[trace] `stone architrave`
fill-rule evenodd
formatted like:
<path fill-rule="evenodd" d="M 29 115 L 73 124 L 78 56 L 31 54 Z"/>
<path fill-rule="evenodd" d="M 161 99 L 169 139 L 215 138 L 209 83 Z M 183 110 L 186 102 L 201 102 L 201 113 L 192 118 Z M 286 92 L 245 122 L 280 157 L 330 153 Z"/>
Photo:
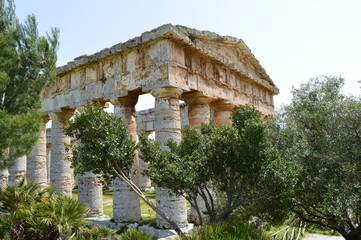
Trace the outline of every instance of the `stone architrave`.
<path fill-rule="evenodd" d="M 63 128 L 67 125 L 68 120 L 72 117 L 74 110 L 64 110 L 61 112 L 56 112 L 51 114 L 52 121 L 51 140 L 51 159 L 50 180 L 51 184 L 55 186 L 55 193 L 59 195 L 71 196 L 74 182 L 73 170 L 71 167 L 71 162 L 68 158 L 70 153 L 66 151 L 66 145 L 71 145 L 71 139 L 63 133 Z"/>
<path fill-rule="evenodd" d="M 214 123 L 215 127 L 218 127 L 224 125 L 229 125 L 232 123 L 232 119 L 231 118 L 232 112 L 235 108 L 235 104 L 230 101 L 222 100 L 219 100 L 212 102 L 210 106 L 211 108 L 214 112 Z"/>
<path fill-rule="evenodd" d="M 26 166 L 27 157 L 26 156 L 22 156 L 15 159 L 12 165 L 9 169 L 8 171 L 9 171 L 8 185 L 11 186 L 17 185 L 23 180 L 25 176 Z"/>
<path fill-rule="evenodd" d="M 0 170 L 0 190 L 1 190 L 5 189 L 8 184 L 8 181 L 9 173 L 8 169 L 2 169 L 4 170 Z"/>
<path fill-rule="evenodd" d="M 115 178 L 113 182 L 113 218 L 115 222 L 132 222 L 141 220 L 140 199 L 138 195 L 124 182 L 118 178 Z M 138 100 L 138 96 L 130 94 L 127 96 L 118 98 L 118 99 L 112 102 L 114 106 L 114 114 L 122 119 L 127 127 L 133 141 L 137 142 L 136 123 L 135 116 L 136 118 L 135 106 Z M 138 171 L 139 167 L 138 155 L 136 152 L 134 160 L 134 170 Z M 137 173 L 136 175 L 131 176 L 131 179 L 137 186 L 139 177 Z"/>
<path fill-rule="evenodd" d="M 27 182 L 29 182 L 33 181 L 37 184 L 41 186 L 46 186 L 48 183 L 47 160 L 46 137 L 46 123 L 50 120 L 48 116 L 45 116 L 44 119 L 42 127 L 37 144 L 34 147 L 32 151 L 28 156 L 26 164 L 26 176 Z"/>
<path fill-rule="evenodd" d="M 168 150 L 170 149 L 165 145 L 170 138 L 176 141 L 181 141 L 181 129 L 180 116 L 179 97 L 182 93 L 182 89 L 171 87 L 163 87 L 151 90 L 151 94 L 155 97 L 155 140 L 159 142 L 164 150 Z M 156 198 L 157 208 L 161 209 L 168 217 L 175 221 L 178 226 L 182 227 L 186 227 L 188 223 L 187 220 L 187 213 L 186 200 L 182 197 L 175 196 L 169 189 L 158 187 L 156 189 Z M 157 215 L 156 221 L 159 228 L 169 228 L 171 227 L 164 219 Z"/>

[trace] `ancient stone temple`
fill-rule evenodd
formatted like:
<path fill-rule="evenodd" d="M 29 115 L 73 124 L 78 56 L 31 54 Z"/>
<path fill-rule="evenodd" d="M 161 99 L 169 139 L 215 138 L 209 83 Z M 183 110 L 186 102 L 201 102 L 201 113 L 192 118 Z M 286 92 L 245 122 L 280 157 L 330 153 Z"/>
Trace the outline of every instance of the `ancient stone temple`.
<path fill-rule="evenodd" d="M 166 149 L 165 143 L 171 138 L 177 141 L 181 140 L 181 123 L 180 100 L 185 102 L 186 114 L 182 114 L 184 124 L 199 128 L 201 124 L 213 118 L 216 126 L 230 124 L 230 115 L 235 106 L 245 104 L 252 104 L 265 115 L 271 115 L 274 111 L 273 96 L 278 93 L 278 89 L 250 50 L 242 40 L 232 37 L 225 37 L 206 31 L 200 31 L 181 26 L 167 24 L 145 33 L 124 43 L 117 44 L 92 55 L 83 55 L 64 66 L 57 68 L 57 79 L 44 90 L 42 109 L 44 116 L 44 127 L 48 120 L 52 119 L 51 138 L 51 149 L 46 151 L 45 127 L 38 143 L 30 157 L 31 165 L 27 164 L 27 176 L 43 185 L 48 173 L 51 184 L 56 184 L 56 194 L 70 195 L 73 187 L 74 177 L 69 161 L 64 160 L 69 153 L 64 150 L 64 143 L 70 144 L 70 138 L 64 135 L 62 128 L 73 115 L 74 111 L 80 108 L 89 101 L 110 102 L 114 105 L 114 113 L 119 116 L 128 124 L 130 133 L 136 142 L 138 133 L 154 131 L 156 140 Z M 123 182 L 118 179 L 114 181 L 114 220 L 119 221 L 137 221 L 141 218 L 139 199 Z M 187 215 L 185 199 L 172 195 L 168 189 L 156 188 L 156 205 L 181 226 L 187 225 Z M 96 213 L 100 213 L 101 183 L 96 179 L 100 177 L 90 173 L 78 177 L 80 191 L 82 191 L 82 200 Z M 155 99 L 155 109 L 135 113 L 135 108 L 140 94 L 151 93 Z M 134 180 L 139 182 L 144 188 L 149 187 L 149 180 L 137 175 Z M 147 166 L 137 157 L 134 161 L 134 167 L 140 171 Z M 161 227 L 168 227 L 166 222 L 157 217 L 157 224 Z M 50 155 L 50 171 L 47 171 L 46 158 Z"/>

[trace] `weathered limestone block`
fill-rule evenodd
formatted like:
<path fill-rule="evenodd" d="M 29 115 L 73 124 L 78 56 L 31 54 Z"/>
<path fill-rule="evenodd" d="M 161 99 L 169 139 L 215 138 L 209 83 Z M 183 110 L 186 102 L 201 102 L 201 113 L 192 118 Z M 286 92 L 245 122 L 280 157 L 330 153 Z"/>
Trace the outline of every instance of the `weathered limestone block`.
<path fill-rule="evenodd" d="M 231 116 L 232 112 L 235 108 L 235 106 L 232 102 L 224 100 L 218 100 L 211 103 L 211 108 L 214 112 L 214 125 L 217 127 L 224 125 L 228 125 L 232 123 Z"/>
<path fill-rule="evenodd" d="M 78 193 L 78 200 L 84 203 L 89 209 L 87 216 L 103 216 L 103 201 L 102 186 L 101 177 L 99 174 L 95 174 L 91 172 L 86 173 L 77 175 Z"/>
<path fill-rule="evenodd" d="M 65 150 L 66 145 L 70 145 L 71 141 L 69 136 L 64 135 L 63 131 L 63 127 L 66 126 L 67 122 L 73 114 L 74 110 L 64 110 L 64 111 L 51 114 L 52 121 L 51 140 L 51 166 L 50 181 L 52 185 L 55 185 L 55 193 L 59 195 L 71 196 L 74 182 L 73 170 L 71 167 L 71 162 L 67 159 L 70 153 Z"/>
<path fill-rule="evenodd" d="M 179 97 L 182 93 L 182 89 L 171 87 L 169 88 L 163 87 L 152 90 L 151 93 L 155 98 L 155 140 L 158 141 L 165 150 L 169 150 L 165 143 L 170 139 L 174 139 L 176 141 L 181 141 L 181 127 L 180 118 Z M 157 208 L 160 208 L 164 213 L 178 224 L 178 226 L 183 227 L 187 226 L 187 213 L 186 202 L 183 197 L 177 197 L 167 189 L 157 187 L 156 196 Z M 171 226 L 163 219 L 158 214 L 156 220 L 158 227 L 165 228 L 170 228 Z"/>
<path fill-rule="evenodd" d="M 47 170 L 47 160 L 46 137 L 46 126 L 45 124 L 49 121 L 49 117 L 45 116 L 44 119 L 43 125 L 39 137 L 37 144 L 34 147 L 31 153 L 29 154 L 26 165 L 26 176 L 27 182 L 33 181 L 37 184 L 41 186 L 45 186 L 48 184 L 47 175 L 48 175 Z"/>
<path fill-rule="evenodd" d="M 5 170 L 0 170 L 0 190 L 1 190 L 5 189 L 8 183 L 8 181 L 9 173 L 7 169 L 3 169 Z"/>
<path fill-rule="evenodd" d="M 26 165 L 27 156 L 23 156 L 15 159 L 12 165 L 9 169 L 9 173 L 8 184 L 10 186 L 18 185 L 24 178 L 25 177 Z"/>
<path fill-rule="evenodd" d="M 139 196 L 124 182 L 117 178 L 113 181 L 113 215 L 114 221 L 119 222 L 141 221 L 140 201 Z M 129 96 L 119 98 L 115 101 L 112 102 L 114 106 L 114 115 L 121 117 L 124 122 L 128 127 L 129 134 L 130 134 L 133 141 L 137 141 L 136 126 L 136 122 L 135 118 L 136 114 L 135 110 L 135 106 L 138 100 L 138 95 L 127 95 Z M 134 169 L 137 170 L 139 169 L 139 163 L 137 151 L 134 158 Z M 131 176 L 131 180 L 138 185 L 138 180 L 139 178 L 138 174 Z"/>

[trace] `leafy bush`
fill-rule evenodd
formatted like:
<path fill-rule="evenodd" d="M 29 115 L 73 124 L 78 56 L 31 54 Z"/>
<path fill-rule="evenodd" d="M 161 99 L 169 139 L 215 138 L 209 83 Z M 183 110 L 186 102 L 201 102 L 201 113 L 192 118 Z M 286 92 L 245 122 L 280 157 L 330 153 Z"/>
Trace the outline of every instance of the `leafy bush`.
<path fill-rule="evenodd" d="M 223 223 L 209 225 L 201 227 L 194 229 L 192 233 L 188 236 L 182 236 L 180 240 L 256 240 L 260 239 L 260 237 L 256 230 L 250 226 L 250 225 L 238 222 L 221 222 Z"/>
<path fill-rule="evenodd" d="M 152 240 L 157 239 L 144 232 L 137 229 L 128 229 L 127 231 L 119 236 L 120 237 L 115 239 L 122 240 Z"/>
<path fill-rule="evenodd" d="M 116 234 L 116 230 L 107 228 L 103 226 L 99 225 L 98 226 L 94 226 L 90 228 L 84 228 L 80 230 L 80 231 L 74 239 L 75 240 L 100 240 L 111 239 L 111 237 L 113 237 L 117 236 Z"/>

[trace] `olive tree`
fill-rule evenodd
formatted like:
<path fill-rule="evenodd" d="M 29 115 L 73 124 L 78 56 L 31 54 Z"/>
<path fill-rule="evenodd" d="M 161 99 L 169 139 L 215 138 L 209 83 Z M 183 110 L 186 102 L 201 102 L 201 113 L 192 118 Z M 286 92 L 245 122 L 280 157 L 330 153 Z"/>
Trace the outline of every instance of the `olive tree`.
<path fill-rule="evenodd" d="M 209 215 L 210 222 L 227 221 L 235 209 L 243 208 L 243 214 L 276 219 L 276 214 L 269 214 L 274 208 L 274 204 L 280 204 L 281 197 L 292 185 L 293 174 L 294 170 L 292 164 L 283 161 L 269 141 L 266 123 L 261 119 L 261 115 L 254 107 L 247 105 L 238 107 L 232 115 L 232 125 L 215 128 L 213 124 L 203 124 L 200 133 L 190 128 L 186 129 L 182 140 L 179 144 L 173 141 L 168 142 L 169 151 L 164 151 L 158 143 L 144 137 L 140 137 L 140 146 L 141 158 L 149 163 L 149 169 L 147 173 L 158 186 L 170 189 L 176 194 L 184 196 L 197 211 L 200 220 L 202 223 L 202 215 L 196 199 L 199 195 L 204 201 L 206 209 L 205 214 Z M 224 199 L 220 207 L 217 200 Z"/>
<path fill-rule="evenodd" d="M 342 94 L 341 89 L 344 84 L 344 79 L 340 77 L 326 76 L 320 76 L 310 80 L 292 91 L 293 97 L 290 104 L 283 107 L 277 115 L 274 126 L 273 141 L 283 158 L 298 165 L 297 181 L 291 193 L 288 197 L 289 209 L 305 222 L 319 225 L 338 232 L 347 240 L 361 240 L 361 123 L 361 99 Z"/>

